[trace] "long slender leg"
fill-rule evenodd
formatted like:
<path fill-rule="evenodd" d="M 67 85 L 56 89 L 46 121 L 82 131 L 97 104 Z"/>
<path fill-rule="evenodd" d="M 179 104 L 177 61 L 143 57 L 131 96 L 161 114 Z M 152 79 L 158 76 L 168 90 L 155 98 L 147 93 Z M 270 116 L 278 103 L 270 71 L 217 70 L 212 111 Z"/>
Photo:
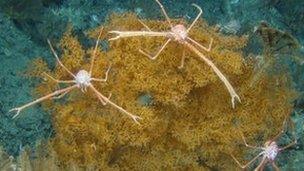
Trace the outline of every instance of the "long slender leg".
<path fill-rule="evenodd" d="M 199 13 L 195 19 L 192 23 L 187 30 L 187 34 L 188 33 L 197 21 L 201 15 L 202 14 L 202 10 L 198 5 L 194 4 L 191 5 L 195 7 L 199 10 Z"/>
<path fill-rule="evenodd" d="M 22 110 L 28 107 L 43 101 L 48 99 L 54 96 L 59 95 L 66 92 L 67 91 L 69 91 L 77 87 L 77 85 L 73 85 L 71 86 L 70 86 L 66 88 L 59 90 L 56 91 L 40 98 L 35 100 L 20 107 L 14 108 L 9 111 L 9 112 L 16 111 L 16 113 L 13 117 L 13 118 L 17 117 Z"/>
<path fill-rule="evenodd" d="M 211 50 L 213 42 L 213 38 L 212 37 L 208 46 L 208 48 L 207 48 L 204 46 L 203 46 L 194 40 L 189 37 L 185 38 L 190 41 L 200 48 L 208 52 Z"/>
<path fill-rule="evenodd" d="M 156 1 L 159 5 L 165 17 L 171 28 L 173 28 L 173 26 L 170 20 L 170 19 L 167 14 L 163 6 L 159 1 L 160 0 L 156 0 Z"/>
<path fill-rule="evenodd" d="M 167 32 L 148 31 L 121 31 L 114 30 L 107 32 L 111 34 L 116 34 L 116 36 L 109 39 L 107 40 L 111 41 L 116 40 L 121 38 L 134 37 L 144 36 L 151 37 L 166 37 L 171 33 L 167 31 Z"/>
<path fill-rule="evenodd" d="M 279 149 L 279 151 L 282 151 L 288 148 L 297 144 L 297 139 L 296 134 L 294 130 L 294 122 L 290 121 L 291 123 L 293 138 L 294 140 L 289 144 Z"/>
<path fill-rule="evenodd" d="M 242 165 L 232 154 L 231 156 L 239 166 L 243 169 L 247 167 L 261 156 L 263 153 L 262 152 L 260 153 L 256 156 L 250 161 L 246 164 L 244 165 Z"/>
<path fill-rule="evenodd" d="M 243 132 L 241 135 L 244 143 L 246 147 L 252 148 L 255 149 L 261 149 L 263 148 L 258 146 L 254 146 L 247 144 L 247 143 L 243 134 Z"/>
<path fill-rule="evenodd" d="M 283 122 L 281 131 L 274 137 L 271 139 L 271 142 L 277 141 L 282 135 L 285 131 L 285 127 L 287 122 L 288 117 L 287 115 Z"/>
<path fill-rule="evenodd" d="M 94 91 L 96 95 L 102 97 L 103 100 L 107 103 L 108 103 L 120 111 L 126 114 L 130 117 L 136 122 L 134 123 L 141 124 L 137 121 L 143 118 L 140 117 L 135 115 L 134 115 L 130 113 L 110 100 L 106 97 L 101 94 L 93 85 L 90 85 L 90 88 Z"/>
<path fill-rule="evenodd" d="M 263 171 L 264 168 L 267 161 L 267 158 L 265 157 L 263 157 L 262 161 L 260 163 L 255 169 L 254 171 Z"/>
<path fill-rule="evenodd" d="M 276 141 L 277 139 L 281 137 L 281 136 L 284 132 L 284 129 L 282 129 L 275 137 L 270 140 L 272 142 Z"/>
<path fill-rule="evenodd" d="M 105 78 L 101 79 L 96 78 L 92 78 L 93 81 L 104 82 L 106 82 L 108 78 L 108 74 L 111 68 L 111 66 L 109 66 L 105 74 Z"/>
<path fill-rule="evenodd" d="M 59 99 L 63 97 L 71 91 L 73 89 L 69 89 L 71 90 L 66 91 L 58 96 L 50 97 L 53 99 Z"/>
<path fill-rule="evenodd" d="M 91 66 L 90 67 L 89 74 L 92 75 L 93 65 L 94 67 L 94 61 L 96 56 L 96 52 L 98 47 L 100 38 L 103 30 L 103 27 L 102 27 L 99 33 L 95 46 L 93 54 L 91 61 Z"/>
<path fill-rule="evenodd" d="M 6 170 L 10 170 L 8 169 L 3 169 L 6 168 L 12 168 L 12 162 L 14 161 L 14 157 L 13 156 L 9 156 L 8 159 L 7 159 L 3 161 L 3 160 L 2 158 L 1 164 L 2 165 L 0 165 L 2 169 Z"/>
<path fill-rule="evenodd" d="M 144 22 L 139 19 L 138 20 L 148 31 L 152 31 Z"/>
<path fill-rule="evenodd" d="M 107 103 L 103 100 L 101 96 L 97 96 L 101 103 L 105 106 Z"/>
<path fill-rule="evenodd" d="M 297 140 L 295 139 L 294 141 L 287 145 L 279 149 L 279 151 L 282 151 L 288 148 L 297 144 Z"/>
<path fill-rule="evenodd" d="M 145 50 L 139 49 L 139 52 L 153 60 L 155 60 L 167 45 L 171 40 L 172 39 L 168 39 L 161 47 L 159 51 L 158 49 L 158 52 L 154 55 L 148 54 L 150 53 L 143 51 Z"/>
<path fill-rule="evenodd" d="M 52 52 L 60 66 L 66 70 L 71 76 L 75 78 L 75 75 L 64 66 L 60 60 L 57 54 L 53 48 L 53 47 L 49 39 L 47 39 L 47 41 L 49 45 Z"/>
<path fill-rule="evenodd" d="M 274 163 L 276 162 L 272 162 L 272 165 L 275 171 L 280 171 L 279 167 Z"/>
<path fill-rule="evenodd" d="M 43 74 L 52 80 L 58 83 L 75 83 L 75 80 L 60 80 L 56 79 L 48 74 L 44 72 L 43 73 Z"/>
<path fill-rule="evenodd" d="M 183 49 L 182 57 L 180 66 L 177 68 L 182 69 L 184 67 L 185 55 L 185 49 Z"/>
<path fill-rule="evenodd" d="M 106 105 L 107 104 L 107 100 L 106 102 L 102 97 L 103 96 L 97 96 L 100 101 L 103 105 Z M 110 93 L 107 99 L 110 99 L 112 95 L 112 93 Z"/>
<path fill-rule="evenodd" d="M 237 101 L 241 102 L 240 98 L 237 94 L 232 86 L 228 80 L 216 66 L 215 64 L 204 55 L 197 49 L 192 45 L 186 41 L 185 40 L 184 45 L 185 45 L 191 50 L 195 53 L 209 65 L 221 80 L 225 85 L 229 92 L 231 97 L 232 108 L 235 108 L 235 100 L 239 100 Z"/>

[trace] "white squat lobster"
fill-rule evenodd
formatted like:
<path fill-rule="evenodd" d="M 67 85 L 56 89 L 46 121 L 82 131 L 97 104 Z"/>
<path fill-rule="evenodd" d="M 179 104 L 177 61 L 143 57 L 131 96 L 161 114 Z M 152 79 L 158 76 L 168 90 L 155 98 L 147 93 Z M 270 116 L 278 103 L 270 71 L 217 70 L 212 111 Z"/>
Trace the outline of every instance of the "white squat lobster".
<path fill-rule="evenodd" d="M 164 49 L 170 41 L 175 41 L 184 45 L 189 49 L 196 54 L 208 64 L 213 70 L 225 85 L 229 92 L 230 93 L 232 106 L 234 109 L 235 105 L 235 100 L 241 101 L 239 97 L 235 91 L 233 87 L 228 80 L 210 59 L 209 59 L 196 48 L 197 47 L 205 51 L 210 52 L 213 41 L 212 37 L 208 47 L 205 47 L 189 37 L 188 34 L 191 29 L 200 17 L 202 13 L 202 9 L 196 4 L 191 4 L 199 10 L 199 13 L 195 19 L 192 23 L 187 29 L 184 25 L 180 24 L 173 26 L 162 4 L 157 0 L 156 1 L 160 7 L 165 17 L 171 28 L 171 31 L 159 32 L 153 31 L 145 24 L 139 20 L 139 22 L 149 31 L 111 31 L 108 33 L 118 34 L 114 37 L 108 40 L 116 40 L 122 38 L 138 36 L 159 37 L 164 37 L 168 38 L 165 43 L 161 46 L 159 51 L 157 51 L 154 56 L 140 48 L 139 52 L 153 60 L 155 60 Z M 185 49 L 183 52 L 180 68 L 184 67 L 185 55 Z"/>
<path fill-rule="evenodd" d="M 63 65 L 53 47 L 50 41 L 48 39 L 47 41 L 53 54 L 55 57 L 59 65 L 66 71 L 75 79 L 71 80 L 58 80 L 54 78 L 46 73 L 43 74 L 47 76 L 47 77 L 54 81 L 58 83 L 69 84 L 75 84 L 65 88 L 55 91 L 54 92 L 44 96 L 31 102 L 19 107 L 11 109 L 9 112 L 16 111 L 16 114 L 12 117 L 15 118 L 19 115 L 22 110 L 33 105 L 41 102 L 48 99 L 53 98 L 57 99 L 62 97 L 68 93 L 72 90 L 76 88 L 79 88 L 82 92 L 86 92 L 87 88 L 90 88 L 98 98 L 100 102 L 104 105 L 109 104 L 126 114 L 130 117 L 138 124 L 139 124 L 138 120 L 141 119 L 140 117 L 132 114 L 127 111 L 110 100 L 111 94 L 107 97 L 106 97 L 102 94 L 94 87 L 92 83 L 93 81 L 100 82 L 106 82 L 108 78 L 108 74 L 110 70 L 111 67 L 108 68 L 106 72 L 105 77 L 104 79 L 93 78 L 91 77 L 95 58 L 97 49 L 98 48 L 99 40 L 102 32 L 102 28 L 97 39 L 96 43 L 91 61 L 91 64 L 89 72 L 85 70 L 81 70 L 75 75 L 68 69 Z"/>
<path fill-rule="evenodd" d="M 245 145 L 245 146 L 253 149 L 257 149 L 262 150 L 261 152 L 250 161 L 247 164 L 243 165 L 232 155 L 231 154 L 232 157 L 239 166 L 243 169 L 247 168 L 247 167 L 260 157 L 262 156 L 262 159 L 258 166 L 255 169 L 255 171 L 259 171 L 264 169 L 264 168 L 267 163 L 271 163 L 272 167 L 277 171 L 279 171 L 280 170 L 276 164 L 275 165 L 275 160 L 278 154 L 282 151 L 296 144 L 297 142 L 296 138 L 294 133 L 293 132 L 294 138 L 294 140 L 289 144 L 283 147 L 279 147 L 276 141 L 277 141 L 277 139 L 281 137 L 281 136 L 284 132 L 284 130 L 285 120 L 283 124 L 283 128 L 280 132 L 280 133 L 270 140 L 265 142 L 264 146 L 262 147 L 248 145 L 242 133 L 242 138 Z"/>

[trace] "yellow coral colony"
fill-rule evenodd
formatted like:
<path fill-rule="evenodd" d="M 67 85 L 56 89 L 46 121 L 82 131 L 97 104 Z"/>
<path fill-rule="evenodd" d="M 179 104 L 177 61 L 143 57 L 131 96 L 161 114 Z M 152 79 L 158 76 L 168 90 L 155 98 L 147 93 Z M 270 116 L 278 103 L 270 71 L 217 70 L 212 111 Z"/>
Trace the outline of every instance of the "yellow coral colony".
<path fill-rule="evenodd" d="M 193 53 L 186 51 L 185 67 L 181 69 L 178 68 L 183 47 L 178 44 L 170 43 L 157 60 L 151 60 L 138 52 L 138 48 L 149 49 L 157 48 L 164 40 L 156 38 L 129 38 L 110 42 L 108 52 L 97 50 L 95 64 L 93 72 L 98 79 L 111 63 L 112 68 L 107 82 L 103 84 L 96 84 L 96 88 L 106 94 L 113 93 L 111 99 L 129 111 L 138 114 L 142 117 L 141 125 L 134 124 L 107 105 L 103 107 L 94 96 L 84 96 L 78 91 L 71 92 L 67 97 L 68 102 L 55 103 L 51 101 L 43 102 L 43 107 L 53 113 L 53 120 L 56 134 L 52 142 L 53 147 L 63 167 L 72 163 L 85 168 L 94 167 L 103 170 L 197 170 L 225 169 L 230 170 L 237 168 L 230 156 L 232 152 L 239 159 L 244 157 L 246 148 L 236 146 L 243 142 L 238 132 L 243 131 L 249 143 L 258 141 L 262 142 L 277 133 L 286 115 L 291 112 L 292 106 L 289 101 L 293 96 L 288 85 L 283 82 L 285 77 L 262 75 L 254 87 L 250 87 L 249 84 L 254 75 L 253 69 L 254 61 L 244 59 L 241 50 L 246 44 L 246 37 L 225 36 L 217 32 L 215 28 L 209 26 L 200 19 L 189 34 L 202 44 L 207 44 L 212 36 L 214 40 L 213 47 L 208 56 L 226 75 L 233 84 L 242 99 L 242 104 L 233 110 L 227 100 L 229 96 L 218 78 L 208 66 L 197 58 Z M 88 67 L 86 56 L 92 56 L 93 48 L 85 51 L 69 29 L 62 39 L 60 45 L 63 50 L 61 57 L 63 64 L 73 71 L 81 67 Z M 117 29 L 124 30 L 139 30 L 143 27 L 134 14 L 113 15 L 105 25 L 105 33 L 109 30 Z M 33 73 L 48 72 L 55 77 L 64 79 L 69 76 L 58 66 L 51 73 L 41 60 L 36 60 L 37 68 Z M 145 22 L 151 29 L 160 30 L 165 30 L 169 27 L 165 21 L 150 20 Z M 51 81 L 38 86 L 35 93 L 41 95 L 51 91 L 57 87 Z M 153 103 L 143 106 L 138 100 L 142 94 L 150 94 L 153 98 Z M 96 40 L 100 29 L 89 31 L 88 35 Z M 173 23 L 184 22 L 180 20 L 172 20 Z M 107 34 L 103 34 L 101 38 L 105 38 Z"/>

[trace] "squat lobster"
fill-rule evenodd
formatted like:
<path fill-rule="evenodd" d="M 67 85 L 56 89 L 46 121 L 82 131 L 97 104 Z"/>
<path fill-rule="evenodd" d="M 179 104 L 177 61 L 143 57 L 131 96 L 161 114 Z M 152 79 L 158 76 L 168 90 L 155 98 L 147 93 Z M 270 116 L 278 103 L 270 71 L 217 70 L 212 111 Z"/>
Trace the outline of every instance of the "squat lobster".
<path fill-rule="evenodd" d="M 230 93 L 232 106 L 234 109 L 235 105 L 235 99 L 241 102 L 241 100 L 228 80 L 210 59 L 209 59 L 197 49 L 197 47 L 207 52 L 211 50 L 213 39 L 212 37 L 208 47 L 205 47 L 189 37 L 188 34 L 201 15 L 203 10 L 196 4 L 191 4 L 199 10 L 199 13 L 191 25 L 187 28 L 184 25 L 180 24 L 173 26 L 162 4 L 157 0 L 156 1 L 160 7 L 165 17 L 171 28 L 170 31 L 159 32 L 153 31 L 145 24 L 139 20 L 139 22 L 149 31 L 111 31 L 108 33 L 118 34 L 114 37 L 108 40 L 116 40 L 121 38 L 138 36 L 159 37 L 164 37 L 168 38 L 164 44 L 159 48 L 161 49 L 154 54 L 156 55 L 152 55 L 144 50 L 140 49 L 139 52 L 153 60 L 155 60 L 168 44 L 169 42 L 174 41 L 186 46 L 189 49 L 196 54 L 208 64 L 213 70 L 225 85 Z M 184 67 L 185 53 L 185 49 L 183 52 L 181 63 L 179 67 L 180 68 Z"/>
<path fill-rule="evenodd" d="M 104 106 L 108 103 L 122 112 L 126 114 L 130 117 L 138 124 L 139 124 L 138 120 L 141 119 L 140 117 L 132 114 L 127 111 L 110 100 L 111 94 L 107 97 L 106 97 L 102 94 L 95 88 L 91 82 L 93 81 L 100 82 L 106 82 L 108 78 L 108 74 L 110 70 L 111 67 L 108 67 L 107 72 L 106 70 L 105 78 L 101 79 L 97 78 L 91 78 L 94 62 L 94 61 L 99 42 L 100 37 L 103 29 L 101 29 L 97 40 L 95 46 L 92 58 L 89 73 L 85 70 L 81 70 L 75 75 L 68 69 L 63 65 L 53 47 L 50 41 L 48 39 L 47 41 L 53 54 L 55 57 L 59 65 L 66 71 L 75 79 L 71 80 L 58 80 L 54 78 L 46 73 L 43 74 L 46 76 L 57 83 L 70 84 L 75 84 L 65 88 L 55 91 L 54 92 L 44 96 L 31 102 L 19 107 L 11 109 L 9 112 L 16 111 L 16 114 L 12 117 L 15 118 L 19 115 L 22 110 L 35 104 L 39 103 L 43 101 L 51 98 L 55 98 L 56 99 L 61 98 L 72 90 L 76 88 L 79 88 L 82 92 L 86 92 L 87 88 L 89 88 L 95 93 L 99 100 Z"/>
<path fill-rule="evenodd" d="M 267 163 L 271 163 L 272 167 L 277 171 L 279 171 L 279 169 L 277 165 L 275 164 L 275 160 L 278 154 L 279 153 L 284 150 L 296 144 L 297 142 L 296 138 L 294 133 L 293 132 L 294 139 L 291 143 L 283 147 L 279 147 L 276 141 L 277 141 L 277 139 L 281 137 L 281 136 L 284 132 L 284 128 L 285 122 L 284 120 L 282 131 L 281 129 L 280 133 L 270 140 L 266 141 L 264 145 L 264 147 L 260 147 L 256 146 L 248 145 L 242 133 L 242 138 L 245 145 L 245 146 L 253 149 L 257 149 L 262 150 L 259 154 L 250 161 L 247 164 L 243 165 L 232 155 L 231 154 L 232 157 L 239 166 L 243 169 L 245 169 L 246 168 L 261 156 L 263 156 L 261 161 L 257 167 L 256 166 L 255 171 L 258 171 L 263 170 L 263 169 Z M 293 122 L 292 125 L 293 127 Z"/>

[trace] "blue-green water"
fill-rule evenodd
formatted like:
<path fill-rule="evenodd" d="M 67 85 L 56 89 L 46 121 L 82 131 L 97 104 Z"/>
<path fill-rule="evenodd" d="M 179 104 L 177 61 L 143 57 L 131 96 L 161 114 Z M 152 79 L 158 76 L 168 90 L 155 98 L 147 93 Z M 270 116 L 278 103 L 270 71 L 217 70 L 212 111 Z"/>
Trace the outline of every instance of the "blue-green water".
<path fill-rule="evenodd" d="M 50 0 L 0 0 L 0 124 L 0 145 L 10 154 L 15 156 L 19 154 L 20 150 L 26 146 L 35 147 L 38 141 L 54 136 L 50 115 L 42 110 L 38 105 L 26 111 L 18 118 L 14 120 L 8 110 L 32 99 L 32 90 L 39 81 L 26 78 L 22 75 L 32 60 L 38 57 L 44 57 L 50 66 L 54 65 L 54 61 L 47 46 L 46 39 L 50 38 L 56 42 L 60 39 L 68 24 L 72 25 L 80 39 L 84 36 L 85 31 L 96 27 L 104 22 L 109 14 L 115 12 L 121 13 L 129 11 L 134 12 L 142 18 L 163 18 L 156 3 L 152 0 L 74 0 L 70 1 Z M 203 8 L 203 18 L 207 20 L 209 24 L 218 26 L 223 33 L 241 35 L 245 34 L 249 36 L 249 43 L 244 52 L 258 55 L 262 53 L 262 46 L 257 35 L 254 31 L 261 21 L 265 21 L 272 27 L 290 34 L 298 41 L 299 47 L 296 52 L 285 54 L 282 62 L 286 64 L 293 75 L 292 85 L 300 92 L 304 91 L 304 66 L 300 64 L 304 59 L 304 0 L 298 0 L 177 0 L 163 0 L 163 5 L 168 9 L 168 14 L 173 18 L 183 18 L 187 20 L 192 20 L 196 13 L 190 3 L 195 3 Z M 287 151 L 280 157 L 279 162 L 282 169 L 288 170 L 304 168 L 304 141 L 303 136 L 304 114 L 303 110 L 304 104 L 301 93 L 295 102 L 295 106 L 293 118 L 296 123 L 298 146 Z"/>

